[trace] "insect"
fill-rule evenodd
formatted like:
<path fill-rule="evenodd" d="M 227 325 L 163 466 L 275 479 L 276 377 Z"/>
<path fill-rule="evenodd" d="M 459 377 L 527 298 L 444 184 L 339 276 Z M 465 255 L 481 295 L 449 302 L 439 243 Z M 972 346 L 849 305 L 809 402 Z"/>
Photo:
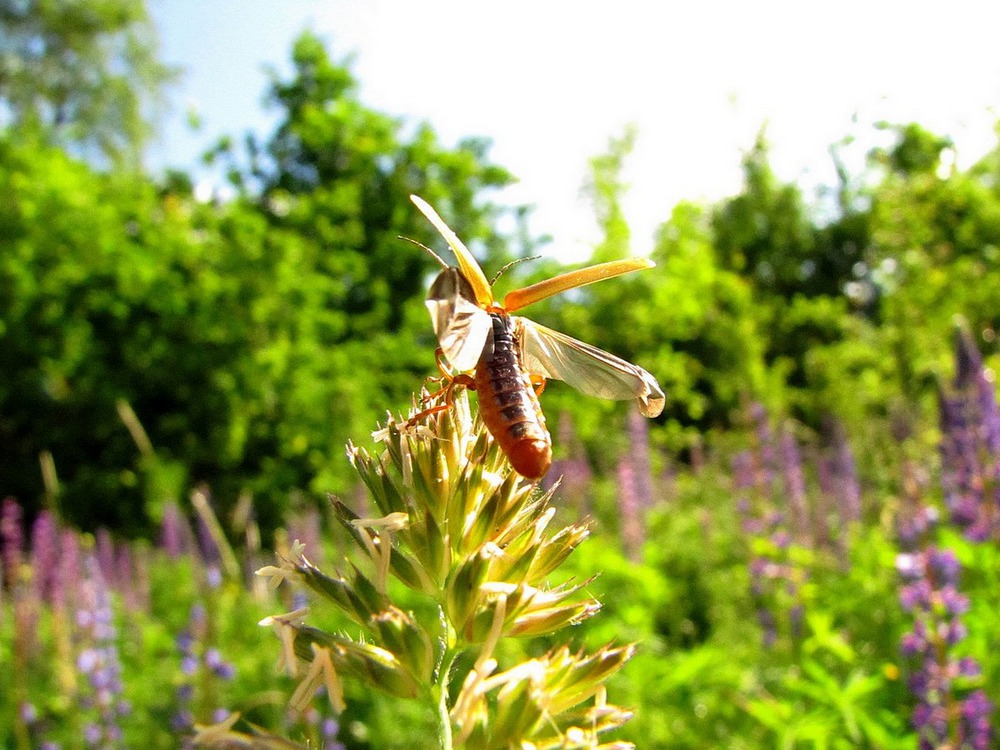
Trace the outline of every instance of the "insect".
<path fill-rule="evenodd" d="M 643 369 L 595 347 L 511 313 L 557 293 L 655 265 L 646 259 L 617 260 L 566 273 L 508 293 L 500 304 L 494 297 L 492 287 L 472 254 L 430 205 L 415 195 L 410 198 L 444 238 L 458 260 L 455 268 L 425 247 L 443 267 L 431 286 L 426 302 L 440 346 L 439 361 L 442 354 L 453 372 L 442 370 L 449 384 L 439 392 L 447 400 L 454 385 L 463 385 L 477 392 L 482 420 L 518 473 L 531 480 L 545 475 L 552 462 L 551 441 L 537 396 L 548 379 L 561 380 L 587 395 L 613 400 L 636 399 L 641 414 L 653 418 L 661 413 L 666 399 L 656 380 Z"/>

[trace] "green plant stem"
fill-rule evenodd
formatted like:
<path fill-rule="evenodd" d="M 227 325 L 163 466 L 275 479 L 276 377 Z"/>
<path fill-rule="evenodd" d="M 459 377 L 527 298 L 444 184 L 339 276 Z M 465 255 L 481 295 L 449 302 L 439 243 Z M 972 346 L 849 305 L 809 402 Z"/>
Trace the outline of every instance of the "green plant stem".
<path fill-rule="evenodd" d="M 437 682 L 439 725 L 439 737 L 441 750 L 453 750 L 453 744 L 448 697 L 448 687 L 451 669 L 459 653 L 457 649 L 448 648 L 442 660 Z"/>

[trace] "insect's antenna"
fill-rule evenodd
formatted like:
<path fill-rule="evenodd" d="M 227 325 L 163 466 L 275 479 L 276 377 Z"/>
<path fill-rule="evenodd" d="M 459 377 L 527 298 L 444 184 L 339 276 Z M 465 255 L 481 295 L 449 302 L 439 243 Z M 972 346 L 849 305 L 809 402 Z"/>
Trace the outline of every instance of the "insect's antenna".
<path fill-rule="evenodd" d="M 413 239 L 398 234 L 397 238 L 411 243 L 421 248 L 431 255 L 443 268 L 449 268 L 448 264 L 434 251 L 422 243 Z"/>
<path fill-rule="evenodd" d="M 489 282 L 491 287 L 495 284 L 498 279 L 510 268 L 517 264 L 522 262 L 536 260 L 543 257 L 539 255 L 514 259 L 503 266 L 494 276 Z"/>

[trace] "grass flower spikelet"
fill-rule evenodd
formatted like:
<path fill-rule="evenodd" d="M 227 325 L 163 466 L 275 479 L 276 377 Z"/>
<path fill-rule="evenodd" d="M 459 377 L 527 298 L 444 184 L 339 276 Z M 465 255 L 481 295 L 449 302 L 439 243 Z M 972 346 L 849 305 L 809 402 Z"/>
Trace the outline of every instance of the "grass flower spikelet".
<path fill-rule="evenodd" d="M 287 581 L 316 595 L 312 608 L 332 605 L 353 623 L 348 632 L 328 632 L 308 624 L 309 611 L 269 617 L 261 624 L 274 626 L 283 644 L 288 671 L 300 679 L 292 702 L 304 709 L 321 685 L 337 712 L 345 706 L 340 680 L 359 680 L 395 697 L 423 701 L 438 717 L 441 748 L 603 747 L 597 737 L 627 721 L 629 711 L 607 704 L 603 683 L 632 656 L 632 646 L 606 646 L 590 654 L 559 644 L 543 655 L 517 664 L 502 664 L 500 640 L 554 634 L 596 614 L 601 603 L 585 594 L 586 583 L 550 583 L 549 577 L 589 533 L 585 523 L 552 530 L 551 495 L 515 472 L 461 392 L 447 408 L 413 423 L 391 418 L 373 434 L 375 451 L 349 444 L 347 454 L 370 494 L 377 512 L 364 519 L 336 500 L 332 511 L 353 543 L 353 554 L 335 570 L 320 570 L 300 547 L 258 573 L 276 585 Z"/>

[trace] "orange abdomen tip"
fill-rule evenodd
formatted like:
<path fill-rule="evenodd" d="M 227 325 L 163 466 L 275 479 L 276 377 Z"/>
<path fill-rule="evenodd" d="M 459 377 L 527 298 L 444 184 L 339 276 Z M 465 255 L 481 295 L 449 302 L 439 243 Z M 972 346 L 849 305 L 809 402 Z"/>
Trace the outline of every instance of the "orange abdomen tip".
<path fill-rule="evenodd" d="M 514 469 L 525 478 L 534 480 L 539 479 L 546 474 L 552 463 L 552 452 L 550 442 L 540 439 L 518 441 L 505 447 L 508 458 Z"/>

